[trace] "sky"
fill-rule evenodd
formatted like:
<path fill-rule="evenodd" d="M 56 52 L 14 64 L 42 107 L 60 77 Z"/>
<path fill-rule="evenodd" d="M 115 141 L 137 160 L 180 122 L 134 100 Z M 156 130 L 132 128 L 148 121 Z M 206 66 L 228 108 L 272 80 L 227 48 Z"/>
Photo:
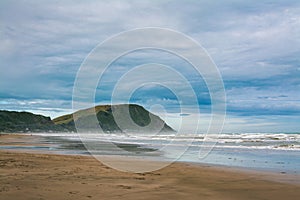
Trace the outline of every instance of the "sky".
<path fill-rule="evenodd" d="M 182 33 L 198 42 L 207 52 L 217 67 L 223 79 L 226 96 L 226 119 L 223 132 L 300 132 L 300 1 L 296 0 L 277 1 L 273 0 L 249 1 L 229 0 L 219 1 L 215 0 L 181 1 L 177 0 L 107 1 L 28 1 L 1 0 L 0 8 L 0 110 L 9 110 L 28 111 L 53 117 L 72 112 L 72 92 L 77 73 L 83 61 L 96 46 L 112 36 L 132 29 L 148 27 L 157 27 L 171 29 Z M 202 123 L 208 123 L 211 102 L 209 92 L 202 77 L 197 75 L 183 60 L 169 53 L 155 50 L 142 50 L 119 58 L 109 68 L 97 88 L 95 101 L 100 104 L 109 103 L 112 89 L 123 73 L 135 66 L 155 62 L 173 67 L 189 79 L 196 94 L 198 106 L 190 103 L 188 113 L 180 113 L 177 95 L 166 87 L 149 85 L 141 87 L 132 93 L 131 102 L 140 104 L 158 113 L 163 110 L 160 114 L 171 126 L 178 126 L 178 116 L 188 119 L 187 127 L 195 126 L 193 119 L 198 118 L 194 108 L 199 106 L 202 111 Z M 150 76 L 148 72 L 139 74 L 140 80 Z M 126 93 L 129 85 L 124 84 L 122 92 Z M 189 96 L 183 88 L 179 95 Z"/>

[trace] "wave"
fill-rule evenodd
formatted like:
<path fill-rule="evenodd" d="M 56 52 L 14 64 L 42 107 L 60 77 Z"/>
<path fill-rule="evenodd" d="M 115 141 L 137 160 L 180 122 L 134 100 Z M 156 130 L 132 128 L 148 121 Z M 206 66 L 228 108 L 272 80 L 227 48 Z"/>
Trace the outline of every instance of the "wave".
<path fill-rule="evenodd" d="M 216 143 L 216 147 L 229 148 L 263 149 L 284 150 L 291 150 L 300 151 L 300 133 L 233 133 L 211 134 L 207 135 L 203 134 L 159 134 L 155 135 L 145 134 L 138 134 L 136 133 L 132 134 L 128 133 L 124 134 L 94 134 L 86 133 L 88 134 L 64 133 L 39 133 L 34 135 L 63 137 L 67 139 L 75 140 L 90 141 L 102 141 L 124 143 L 138 144 L 148 146 L 162 146 L 166 145 L 175 146 L 179 146 L 177 147 L 188 145 L 192 147 L 201 147 L 201 146 L 205 140 L 207 145 Z"/>

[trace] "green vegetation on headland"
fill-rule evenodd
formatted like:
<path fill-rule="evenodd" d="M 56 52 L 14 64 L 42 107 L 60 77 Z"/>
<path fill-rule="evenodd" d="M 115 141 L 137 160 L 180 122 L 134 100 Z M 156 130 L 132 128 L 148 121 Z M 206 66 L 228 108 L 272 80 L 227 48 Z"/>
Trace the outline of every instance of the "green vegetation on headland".
<path fill-rule="evenodd" d="M 102 105 L 78 111 L 74 113 L 58 117 L 52 120 L 48 117 L 27 112 L 5 111 L 0 111 L 0 132 L 13 133 L 22 132 L 20 133 L 31 132 L 76 132 L 75 123 L 87 131 L 94 130 L 99 130 L 99 124 L 104 133 L 115 132 L 128 132 L 151 131 L 147 125 L 151 123 L 158 128 L 162 126 L 161 132 L 171 132 L 175 131 L 157 116 L 148 111 L 141 106 L 133 104 L 122 104 L 120 105 Z M 121 117 L 128 117 L 128 110 L 132 121 L 135 123 L 135 126 L 130 126 L 126 127 L 126 130 L 120 128 L 113 115 L 113 111 L 118 114 L 118 119 L 125 120 Z M 97 125 L 93 124 L 94 119 L 97 119 Z"/>
<path fill-rule="evenodd" d="M 52 120 L 51 121 L 50 117 L 46 117 L 41 115 L 36 115 L 32 113 L 27 112 L 5 111 L 0 111 L 0 132 L 12 133 L 17 132 L 49 132 L 53 131 L 54 132 L 61 131 L 60 127 L 56 126 Z"/>

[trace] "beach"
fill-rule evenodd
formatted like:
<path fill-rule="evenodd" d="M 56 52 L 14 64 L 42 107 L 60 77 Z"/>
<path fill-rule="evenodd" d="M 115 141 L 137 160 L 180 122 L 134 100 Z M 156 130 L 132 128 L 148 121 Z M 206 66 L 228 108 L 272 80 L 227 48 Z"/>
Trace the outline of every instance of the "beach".
<path fill-rule="evenodd" d="M 180 0 L 134 1 L 130 0 L 52 1 L 21 0 L 17 1 L 0 0 L 0 143 L 0 200 L 206 200 L 300 200 L 300 4 L 300 0 L 222 1 L 184 1 Z"/>
<path fill-rule="evenodd" d="M 11 150 L 0 150 L 0 200 L 67 199 L 160 199 L 211 199 L 215 200 L 220 199 L 270 199 L 274 200 L 279 199 L 297 199 L 300 195 L 300 188 L 299 177 L 286 174 L 274 173 L 269 173 L 241 170 L 233 168 L 185 163 L 174 163 L 165 168 L 157 171 L 144 173 L 133 173 L 121 172 L 106 166 L 91 156 L 71 155 L 60 155 L 44 153 L 26 152 Z M 0 137 L 1 142 L 7 144 L 11 141 L 23 140 L 31 137 L 5 135 Z"/>

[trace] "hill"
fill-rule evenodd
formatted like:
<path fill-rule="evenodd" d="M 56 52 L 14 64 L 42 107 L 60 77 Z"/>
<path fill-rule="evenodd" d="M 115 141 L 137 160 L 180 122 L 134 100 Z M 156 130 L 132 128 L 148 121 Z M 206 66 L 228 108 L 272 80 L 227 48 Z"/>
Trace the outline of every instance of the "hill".
<path fill-rule="evenodd" d="M 49 118 L 51 117 L 47 117 L 40 115 L 38 115 L 28 112 L 4 111 L 0 111 L 0 132 L 12 133 L 13 132 L 47 132 L 56 131 L 54 132 L 63 131 L 68 131 L 62 129 L 58 126 L 56 126 L 54 122 Z"/>
<path fill-rule="evenodd" d="M 74 120 L 74 115 L 76 118 L 75 120 L 77 125 L 80 125 L 81 128 L 89 130 L 97 129 L 96 125 L 100 125 L 100 126 L 104 132 L 132 132 L 147 131 L 152 132 L 151 128 L 156 127 L 154 128 L 162 127 L 161 132 L 173 132 L 174 130 L 164 122 L 164 121 L 141 106 L 134 104 L 122 104 L 118 105 L 102 105 L 78 111 L 72 114 L 65 115 L 52 120 L 55 124 L 60 126 L 71 131 L 75 131 Z M 125 113 L 128 111 L 132 120 L 136 124 L 134 125 L 129 123 L 123 124 L 122 131 L 118 124 L 113 115 L 113 111 L 121 122 L 128 122 L 128 119 L 123 118 L 129 115 Z M 93 125 L 93 116 L 95 113 L 99 124 Z M 151 123 L 154 127 L 146 127 Z"/>
<path fill-rule="evenodd" d="M 133 104 L 123 104 L 119 105 L 101 105 L 91 108 L 80 110 L 74 113 L 58 117 L 52 120 L 48 117 L 27 112 L 5 111 L 0 111 L 0 132 L 5 132 L 9 133 L 14 132 L 76 132 L 74 120 L 79 127 L 91 131 L 96 130 L 100 131 L 96 128 L 99 124 L 103 131 L 107 133 L 114 132 L 130 132 L 151 131 L 152 127 L 146 126 L 151 123 L 156 127 L 162 127 L 161 132 L 171 132 L 175 131 L 161 119 L 148 111 L 141 106 Z M 131 123 L 125 124 L 125 130 L 123 123 L 122 131 L 113 115 L 113 110 L 121 121 L 122 122 L 129 122 L 126 117 L 126 110 L 128 112 L 129 108 L 129 113 L 132 120 L 136 125 L 134 127 Z M 91 122 L 95 121 L 93 117 L 95 113 L 98 121 L 94 124 Z"/>

